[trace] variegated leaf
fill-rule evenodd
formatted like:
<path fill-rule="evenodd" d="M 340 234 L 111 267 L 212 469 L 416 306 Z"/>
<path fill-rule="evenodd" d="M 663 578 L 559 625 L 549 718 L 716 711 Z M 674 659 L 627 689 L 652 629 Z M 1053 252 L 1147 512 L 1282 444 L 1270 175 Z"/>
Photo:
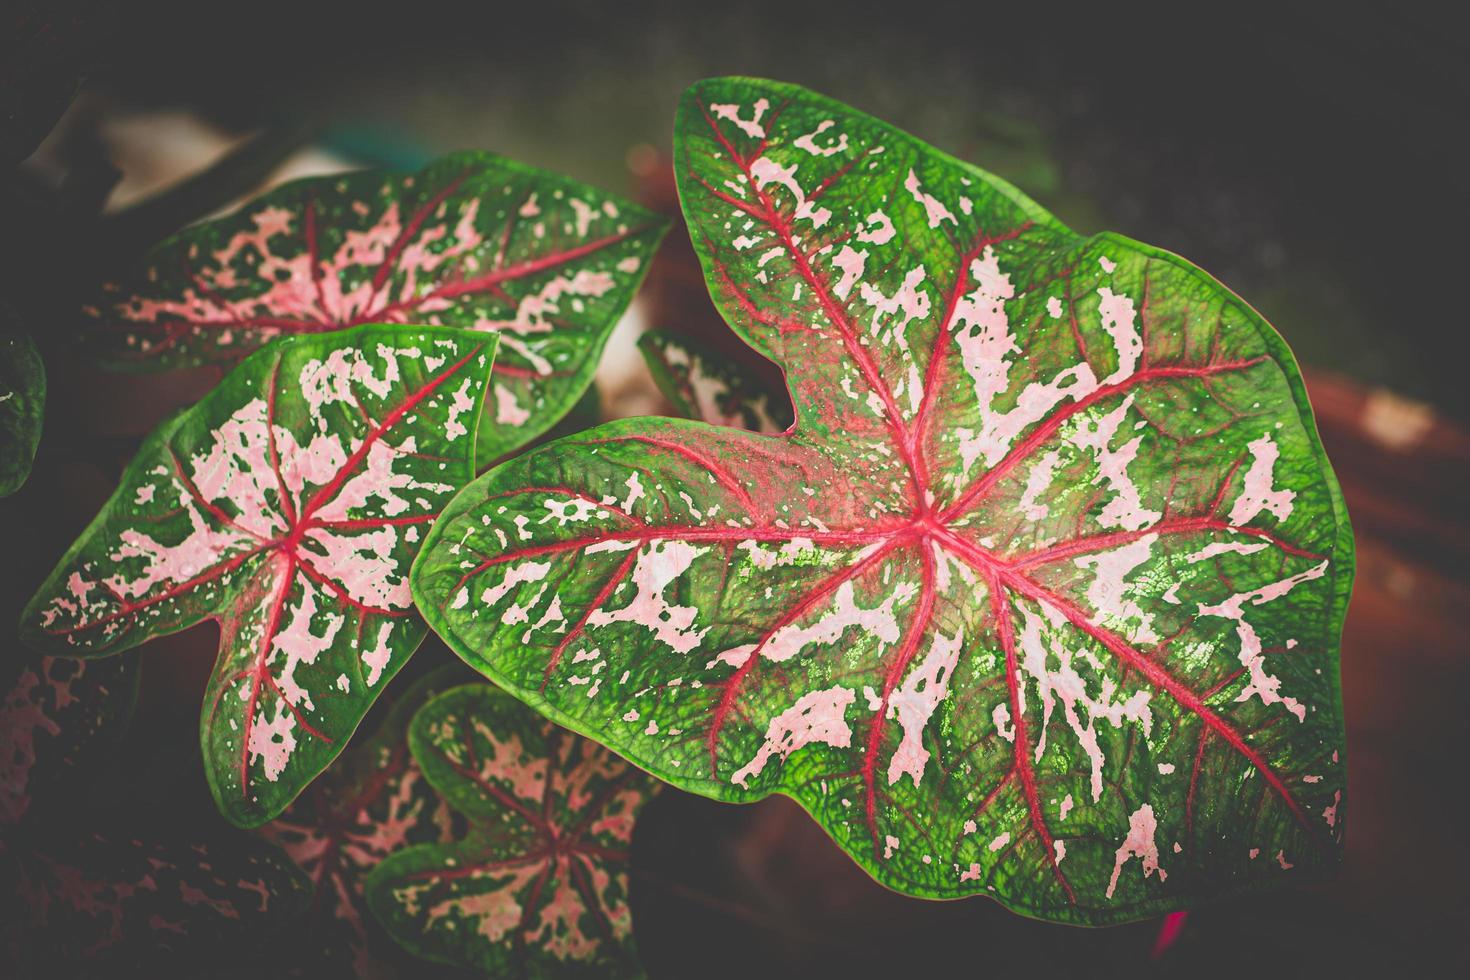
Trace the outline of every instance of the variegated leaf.
<path fill-rule="evenodd" d="M 0 497 L 14 493 L 28 478 L 40 438 L 46 390 L 44 367 L 34 344 L 28 336 L 0 331 Z M 10 319 L 8 311 L 0 306 L 0 318 Z"/>
<path fill-rule="evenodd" d="M 320 953 L 321 961 L 297 964 L 305 974 L 323 970 L 363 978 L 379 978 L 397 975 L 374 940 L 381 938 L 371 931 L 363 887 L 368 873 L 387 857 L 411 845 L 448 842 L 454 838 L 457 822 L 444 799 L 429 785 L 409 750 L 407 732 L 412 716 L 427 700 L 462 675 L 463 668 L 448 667 L 432 672 L 402 693 L 371 738 L 354 745 L 280 817 L 261 828 L 262 835 L 277 843 L 312 880 L 314 895 L 308 930 L 312 950 Z"/>
<path fill-rule="evenodd" d="M 758 381 L 727 360 L 693 340 L 671 332 L 654 330 L 646 333 L 639 339 L 639 346 L 656 384 L 682 417 L 760 432 L 775 433 L 788 428 L 791 422 L 791 408 L 784 392 L 768 390 Z"/>
<path fill-rule="evenodd" d="M 715 301 L 740 336 L 786 369 L 797 420 L 792 432 L 768 437 L 688 422 L 629 419 L 524 454 L 475 481 L 446 509 L 414 567 L 414 594 L 428 620 L 469 663 L 555 720 L 590 735 L 677 786 L 730 801 L 794 795 L 877 880 L 906 893 L 942 899 L 984 893 L 1031 915 L 1091 925 L 1125 921 L 1334 869 L 1340 852 L 1345 774 L 1337 647 L 1353 570 L 1351 530 L 1290 351 L 1247 304 L 1181 258 L 1110 233 L 1081 239 L 1008 185 L 862 113 L 794 86 L 743 78 L 702 82 L 684 96 L 675 129 L 683 208 Z"/>
<path fill-rule="evenodd" d="M 17 824 L 31 812 L 35 796 L 94 766 L 121 735 L 130 719 L 138 688 L 139 662 L 131 655 L 95 662 L 65 657 L 29 657 L 0 704 L 0 826 Z"/>
<path fill-rule="evenodd" d="M 44 652 L 92 657 L 112 654 L 209 618 L 221 623 L 220 652 L 202 709 L 201 742 L 210 786 L 223 813 L 236 824 L 254 826 L 278 814 L 341 750 L 364 713 L 423 638 L 424 628 L 411 603 L 406 574 L 428 524 L 474 470 L 475 429 L 490 375 L 496 339 L 478 332 L 436 327 L 367 326 L 356 330 L 286 339 L 249 357 L 205 399 L 151 433 L 107 504 L 31 600 L 22 622 L 27 639 Z"/>
<path fill-rule="evenodd" d="M 15 885 L 18 914 L 4 927 L 5 957 L 18 976 L 198 976 L 207 964 L 247 952 L 284 934 L 307 907 L 310 883 L 273 845 L 234 833 L 226 837 L 153 841 L 95 833 L 68 840 L 47 842 L 17 856 Z"/>
<path fill-rule="evenodd" d="M 86 338 L 96 358 L 116 367 L 148 370 L 237 360 L 273 337 L 335 330 L 363 323 L 427 323 L 494 331 L 501 337 L 492 397 L 480 435 L 480 457 L 486 462 L 532 440 L 557 422 L 589 384 L 607 336 L 634 294 L 668 222 L 636 205 L 560 176 L 480 151 L 444 156 L 416 174 L 364 172 L 298 181 L 269 192 L 228 217 L 186 230 L 151 251 L 137 276 L 107 286 L 103 298 L 84 309 L 91 322 Z"/>
<path fill-rule="evenodd" d="M 652 781 L 603 748 L 551 725 L 502 692 L 482 683 L 450 690 L 424 706 L 410 728 L 410 745 L 427 778 L 471 824 L 467 836 L 457 842 L 413 847 L 389 857 L 369 876 L 368 904 L 400 944 L 427 959 L 485 970 L 493 975 L 538 978 L 643 976 L 633 948 L 627 893 L 627 851 L 637 813 L 652 790 Z"/>

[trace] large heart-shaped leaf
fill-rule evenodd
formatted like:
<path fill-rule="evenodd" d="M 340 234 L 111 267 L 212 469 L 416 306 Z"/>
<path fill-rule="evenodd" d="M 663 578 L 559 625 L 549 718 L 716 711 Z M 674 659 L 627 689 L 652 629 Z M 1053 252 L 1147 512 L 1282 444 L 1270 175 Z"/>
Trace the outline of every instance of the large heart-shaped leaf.
<path fill-rule="evenodd" d="M 125 656 L 97 662 L 68 658 L 35 656 L 22 666 L 0 706 L 0 826 L 16 824 L 30 813 L 35 796 L 93 766 L 125 730 L 135 703 L 140 671 L 136 656 Z"/>
<path fill-rule="evenodd" d="M 411 603 L 406 575 L 427 524 L 474 472 L 476 429 L 497 339 L 475 331 L 430 327 L 367 326 L 356 330 L 284 340 L 248 358 L 199 404 L 152 432 L 101 512 L 42 585 L 23 616 L 24 635 L 43 652 L 93 657 L 112 654 L 209 618 L 221 622 L 220 652 L 202 709 L 201 740 L 209 782 L 222 812 L 239 825 L 256 825 L 276 815 L 338 754 L 368 707 L 421 641 L 425 630 Z"/>
<path fill-rule="evenodd" d="M 627 851 L 637 813 L 651 792 L 652 781 L 600 746 L 554 727 L 500 691 L 482 683 L 454 689 L 434 699 L 414 718 L 409 735 L 412 751 L 427 778 L 471 824 L 467 836 L 453 843 L 415 846 L 385 859 L 367 879 L 369 905 L 399 943 L 426 959 L 477 968 L 497 976 L 554 977 L 642 977 L 633 946 L 627 894 Z"/>
<path fill-rule="evenodd" d="M 28 478 L 40 438 L 45 398 L 45 376 L 43 364 L 32 340 L 26 335 L 0 331 L 0 497 L 14 493 Z M 0 327 L 8 328 L 12 319 L 7 308 L 0 304 Z"/>
<path fill-rule="evenodd" d="M 204 967 L 251 951 L 283 934 L 308 905 L 310 883 L 273 845 L 238 834 L 193 839 L 145 840 L 95 833 L 46 843 L 17 857 L 15 885 L 16 916 L 5 923 L 5 957 L 18 976 L 198 976 Z"/>
<path fill-rule="evenodd" d="M 697 342 L 667 331 L 652 330 L 640 337 L 639 345 L 656 385 L 682 417 L 723 425 L 770 433 L 785 430 L 791 423 L 791 408 L 783 393 L 767 390 L 760 381 L 742 372 L 740 368 Z"/>
<path fill-rule="evenodd" d="M 730 78 L 698 84 L 682 101 L 675 135 L 683 206 L 715 300 L 735 330 L 787 370 L 798 421 L 790 435 L 764 436 L 673 420 L 618 421 L 515 459 L 474 482 L 446 509 L 414 567 L 414 592 L 431 624 L 474 666 L 559 722 L 593 736 L 676 786 L 744 802 L 778 791 L 794 796 L 882 883 L 920 897 L 990 894 L 1016 910 L 1065 922 L 1114 923 L 1333 868 L 1339 855 L 1344 767 L 1337 648 L 1352 572 L 1351 532 L 1294 363 L 1281 339 L 1250 307 L 1183 259 L 1112 234 L 1081 239 L 1004 183 L 855 110 L 790 85 Z"/>
<path fill-rule="evenodd" d="M 378 957 L 370 930 L 363 885 L 369 872 L 388 856 L 410 845 L 453 840 L 456 822 L 443 798 L 428 784 L 408 748 L 407 729 L 417 709 L 464 672 L 464 667 L 445 667 L 421 679 L 400 696 L 373 736 L 352 746 L 337 763 L 308 789 L 281 817 L 262 828 L 263 835 L 279 844 L 310 878 L 315 890 L 308 939 L 323 960 L 303 966 L 360 977 L 393 976 L 393 970 Z"/>
<path fill-rule="evenodd" d="M 492 405 L 480 433 L 480 458 L 487 462 L 532 440 L 553 425 L 587 387 L 610 330 L 636 291 L 668 222 L 634 204 L 563 177 L 478 151 L 444 156 L 415 175 L 367 172 L 297 181 L 265 194 L 230 216 L 182 232 L 151 251 L 136 278 L 107 285 L 104 298 L 84 310 L 92 322 L 86 337 L 96 357 L 116 367 L 150 369 L 235 361 L 275 336 L 335 330 L 362 323 L 428 323 L 496 331 L 501 337 Z"/>

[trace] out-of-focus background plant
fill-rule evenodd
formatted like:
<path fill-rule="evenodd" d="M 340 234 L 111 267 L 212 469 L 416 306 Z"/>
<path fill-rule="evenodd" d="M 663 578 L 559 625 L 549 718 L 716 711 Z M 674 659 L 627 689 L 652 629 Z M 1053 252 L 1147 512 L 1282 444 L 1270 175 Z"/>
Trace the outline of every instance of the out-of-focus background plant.
<path fill-rule="evenodd" d="M 1168 972 L 1312 971 L 1464 958 L 1465 790 L 1463 693 L 1470 678 L 1470 522 L 1463 512 L 1470 465 L 1457 222 L 1470 208 L 1459 152 L 1470 72 L 1462 41 L 1427 14 L 1283 9 L 1024 11 L 983 4 L 847 3 L 412 5 L 318 9 L 267 2 L 232 5 L 23 4 L 4 15 L 0 105 L 7 117 L 0 241 L 6 314 L 45 350 L 53 387 L 91 394 L 51 405 L 32 481 L 2 505 L 7 550 L 0 599 L 8 623 L 51 561 L 104 500 L 142 432 L 218 380 L 212 369 L 142 379 L 86 369 L 58 342 L 76 298 L 104 262 L 286 179 L 365 166 L 413 168 L 448 150 L 480 146 L 605 187 L 677 216 L 668 150 L 674 102 L 692 79 L 728 72 L 792 79 L 860 106 L 1010 180 L 1082 233 L 1111 228 L 1184 254 L 1254 301 L 1297 351 L 1357 530 L 1360 572 L 1342 649 L 1353 797 L 1345 872 L 1338 882 L 1198 911 L 1155 965 Z M 893 971 L 1149 963 L 1156 926 L 1079 933 L 1016 919 L 988 902 L 920 903 L 877 887 L 784 798 L 736 809 L 668 792 L 648 805 L 635 839 L 633 904 L 642 959 L 655 977 Z M 112 765 L 67 799 L 69 813 L 122 832 L 158 824 L 206 836 L 221 825 L 193 757 L 195 713 L 216 637 L 207 626 L 149 645 L 138 711 Z M 682 229 L 668 235 L 645 289 L 611 341 L 596 386 L 604 418 L 668 411 L 633 342 L 648 327 L 687 332 L 762 371 L 715 314 Z M 243 974 L 278 970 L 292 948 L 289 928 L 279 946 L 240 949 Z M 453 658 L 421 651 L 419 673 Z"/>

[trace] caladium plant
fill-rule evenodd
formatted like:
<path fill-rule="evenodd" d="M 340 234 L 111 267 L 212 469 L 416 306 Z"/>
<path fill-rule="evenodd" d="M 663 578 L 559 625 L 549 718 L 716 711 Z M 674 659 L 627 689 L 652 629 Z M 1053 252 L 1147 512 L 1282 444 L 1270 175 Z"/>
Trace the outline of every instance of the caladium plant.
<path fill-rule="evenodd" d="M 105 964 L 112 972 L 157 968 L 229 942 L 241 944 L 284 928 L 303 910 L 310 885 L 272 845 L 205 834 L 191 839 L 144 839 L 108 831 L 78 830 L 70 820 L 74 794 L 111 755 L 131 719 L 140 673 L 137 657 L 128 655 L 100 661 L 35 656 L 24 663 L 0 704 L 0 877 L 15 886 L 0 899 L 5 911 L 1 935 L 7 964 L 21 976 L 88 975 Z"/>
<path fill-rule="evenodd" d="M 206 962 L 283 934 L 304 910 L 310 895 L 310 884 L 273 845 L 239 835 L 149 840 L 96 832 L 28 849 L 19 859 L 15 896 L 22 911 L 6 923 L 9 960 L 25 976 L 90 976 L 105 965 L 107 975 L 134 975 L 134 971 L 158 974 L 159 966 Z"/>
<path fill-rule="evenodd" d="M 428 323 L 497 332 L 501 338 L 490 410 L 480 430 L 480 458 L 487 462 L 532 440 L 555 424 L 588 386 L 608 334 L 634 294 L 668 222 L 637 205 L 568 179 L 480 151 L 442 157 L 414 175 L 374 171 L 296 181 L 261 196 L 228 217 L 188 229 L 152 249 L 133 277 L 108 284 L 102 297 L 83 309 L 89 321 L 84 338 L 98 361 L 136 371 L 235 361 L 274 337 L 331 331 L 366 323 Z"/>
<path fill-rule="evenodd" d="M 365 326 L 354 330 L 284 339 L 249 357 L 199 404 L 166 422 L 148 437 L 110 499 L 33 597 L 23 617 L 23 635 L 44 653 L 104 657 L 210 618 L 221 623 L 220 650 L 201 713 L 201 744 L 210 787 L 223 814 L 238 825 L 254 826 L 278 814 L 342 749 L 364 713 L 421 641 L 426 631 L 411 602 L 406 575 L 429 521 L 474 472 L 476 428 L 489 379 L 497 338 L 477 331 L 437 327 Z"/>
<path fill-rule="evenodd" d="M 495 975 L 534 978 L 643 976 L 633 946 L 628 894 L 628 848 L 637 814 L 652 790 L 652 781 L 602 747 L 551 725 L 505 694 L 481 682 L 447 691 L 422 708 L 409 729 L 409 743 L 426 778 L 470 824 L 461 841 L 414 846 L 388 857 L 368 876 L 367 893 L 370 906 L 399 943 L 429 960 L 472 967 Z"/>
<path fill-rule="evenodd" d="M 136 656 L 124 656 L 105 661 L 92 661 L 55 657 L 31 657 L 24 663 L 0 706 L 0 815 L 0 826 L 18 824 L 31 812 L 35 794 L 97 766 L 99 753 L 105 753 L 127 726 L 134 708 L 140 671 Z"/>
<path fill-rule="evenodd" d="M 33 342 L 28 336 L 0 330 L 0 497 L 14 493 L 28 478 L 40 438 L 45 398 L 45 376 L 43 364 Z M 8 310 L 0 306 L 0 319 L 11 320 Z"/>
<path fill-rule="evenodd" d="M 402 693 L 371 738 L 355 744 L 278 819 L 262 827 L 261 833 L 279 845 L 312 880 L 314 891 L 308 938 L 320 961 L 300 964 L 308 974 L 321 969 L 359 977 L 384 977 L 395 975 L 372 931 L 363 887 L 368 873 L 388 856 L 414 844 L 451 842 L 456 834 L 456 819 L 443 798 L 428 783 L 409 750 L 406 731 L 414 714 L 430 697 L 461 679 L 465 668 L 444 667 L 425 676 Z"/>
<path fill-rule="evenodd" d="M 697 342 L 669 331 L 651 330 L 639 338 L 639 346 L 656 384 L 680 416 L 720 425 L 770 433 L 784 431 L 791 423 L 791 409 L 784 393 L 768 390 L 752 375 Z"/>
<path fill-rule="evenodd" d="M 768 436 L 680 420 L 623 420 L 556 442 L 492 469 L 446 507 L 414 565 L 413 591 L 429 622 L 469 663 L 552 719 L 599 740 L 674 785 L 730 802 L 781 792 L 793 796 L 879 881 L 911 895 L 940 898 L 987 894 L 1027 914 L 1087 925 L 1124 921 L 1332 869 L 1340 851 L 1345 774 L 1337 647 L 1354 565 L 1349 525 L 1292 356 L 1268 323 L 1218 282 L 1177 256 L 1111 233 L 1081 238 L 1007 184 L 859 111 L 792 85 L 731 77 L 696 84 L 678 108 L 675 157 L 682 205 L 715 302 L 742 339 L 785 368 L 797 419 L 790 432 Z"/>

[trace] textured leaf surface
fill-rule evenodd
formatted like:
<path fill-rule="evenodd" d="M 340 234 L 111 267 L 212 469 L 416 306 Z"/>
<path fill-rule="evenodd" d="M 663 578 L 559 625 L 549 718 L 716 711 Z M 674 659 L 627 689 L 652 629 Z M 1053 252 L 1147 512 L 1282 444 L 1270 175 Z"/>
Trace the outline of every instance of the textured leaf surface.
<path fill-rule="evenodd" d="M 310 895 L 309 883 L 273 845 L 233 834 L 227 839 L 151 841 L 91 834 L 21 855 L 15 884 L 19 916 L 6 925 L 8 959 L 24 976 L 133 976 L 133 971 L 221 959 L 251 943 L 268 942 L 304 911 Z"/>
<path fill-rule="evenodd" d="M 139 665 L 135 657 L 126 656 L 97 662 L 55 657 L 33 657 L 22 667 L 0 706 L 0 825 L 15 825 L 31 812 L 34 797 L 89 766 L 119 738 L 130 719 L 138 687 Z"/>
<path fill-rule="evenodd" d="M 0 333 L 0 497 L 16 492 L 29 475 L 41 433 L 45 395 L 45 377 L 43 364 L 33 342 L 24 335 Z M 6 311 L 0 308 L 0 316 L 7 316 Z"/>
<path fill-rule="evenodd" d="M 263 835 L 279 844 L 313 882 L 314 894 L 310 926 L 311 942 L 331 968 L 356 977 L 393 976 L 392 968 L 376 954 L 363 889 L 368 872 L 391 854 L 415 844 L 450 842 L 456 824 L 444 799 L 429 785 L 409 750 L 406 731 L 415 711 L 463 670 L 450 668 L 428 675 L 403 693 L 372 738 L 354 745 L 279 818 L 262 828 Z M 302 964 L 308 974 L 320 965 Z"/>
<path fill-rule="evenodd" d="M 1066 922 L 1124 921 L 1336 866 L 1345 775 L 1337 650 L 1352 568 L 1351 532 L 1293 361 L 1279 337 L 1243 302 L 1183 259 L 1111 234 L 1079 239 L 1007 185 L 859 112 L 789 85 L 737 79 L 701 83 L 686 95 L 675 130 L 682 202 L 717 305 L 741 336 L 787 369 L 798 421 L 790 435 L 763 436 L 680 421 L 619 421 L 523 456 L 478 479 L 447 508 L 414 568 L 415 595 L 430 622 L 473 665 L 544 712 L 686 789 L 740 802 L 778 791 L 793 795 L 882 883 L 930 898 L 989 893 L 1013 909 Z"/>
<path fill-rule="evenodd" d="M 471 824 L 468 835 L 459 842 L 412 847 L 383 861 L 368 879 L 368 901 L 378 917 L 405 947 L 431 960 L 474 967 L 497 976 L 556 977 L 626 977 L 643 975 L 632 946 L 631 916 L 627 903 L 627 851 L 637 813 L 650 793 L 652 781 L 603 748 L 553 726 L 505 694 L 483 683 L 450 690 L 423 708 L 409 729 L 412 751 L 429 780 Z"/>
<path fill-rule="evenodd" d="M 427 327 L 367 326 L 358 330 L 283 341 L 248 358 L 199 404 L 150 434 L 110 500 L 33 598 L 22 623 L 29 641 L 44 651 L 89 657 L 112 654 L 209 618 L 220 621 L 222 645 L 201 711 L 201 742 L 209 781 L 221 810 L 234 822 L 253 826 L 277 814 L 339 753 L 364 713 L 423 638 L 424 624 L 413 608 L 406 576 L 427 525 L 474 470 L 475 427 L 490 375 L 496 338 L 472 331 Z"/>
<path fill-rule="evenodd" d="M 639 346 L 656 384 L 681 416 L 714 424 L 770 433 L 783 431 L 791 424 L 791 410 L 784 393 L 766 390 L 759 382 L 741 372 L 738 367 L 694 341 L 671 332 L 654 330 L 646 333 L 639 339 Z"/>
<path fill-rule="evenodd" d="M 367 172 L 294 182 L 256 199 L 234 215 L 182 232 L 151 251 L 136 279 L 109 285 L 101 302 L 85 310 L 93 322 L 87 336 L 97 358 L 117 366 L 143 370 L 234 361 L 276 336 L 333 330 L 362 323 L 429 323 L 498 332 L 502 339 L 490 408 L 481 429 L 480 457 L 486 461 L 528 442 L 558 421 L 589 383 L 608 334 L 634 294 L 667 222 L 631 203 L 562 177 L 485 153 L 460 153 L 440 159 L 415 175 Z"/>

